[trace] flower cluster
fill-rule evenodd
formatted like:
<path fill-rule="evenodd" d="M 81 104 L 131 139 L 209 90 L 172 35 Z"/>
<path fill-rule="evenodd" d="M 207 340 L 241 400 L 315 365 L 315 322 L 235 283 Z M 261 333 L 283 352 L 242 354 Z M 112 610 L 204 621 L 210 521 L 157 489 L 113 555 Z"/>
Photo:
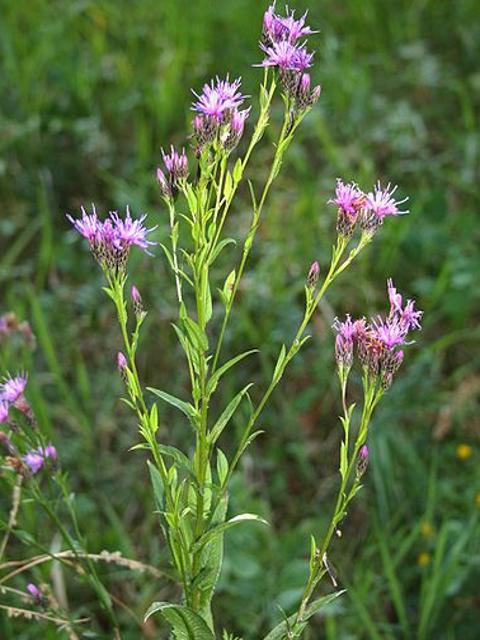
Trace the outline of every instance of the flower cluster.
<path fill-rule="evenodd" d="M 173 198 L 176 194 L 178 187 L 182 180 L 186 180 L 189 173 L 187 157 L 184 148 L 180 154 L 174 149 L 173 144 L 170 149 L 170 153 L 166 154 L 162 148 L 162 155 L 165 171 L 157 167 L 157 177 L 163 197 L 167 199 Z"/>
<path fill-rule="evenodd" d="M 355 182 L 345 184 L 341 179 L 337 179 L 335 196 L 327 202 L 337 207 L 337 232 L 346 238 L 350 238 L 358 224 L 363 232 L 373 235 L 387 216 L 394 216 L 406 214 L 408 210 L 400 210 L 400 206 L 406 202 L 408 197 L 396 202 L 393 196 L 397 189 L 397 186 L 392 187 L 389 182 L 384 188 L 377 182 L 372 192 L 364 193 Z"/>
<path fill-rule="evenodd" d="M 360 361 L 371 379 L 378 379 L 384 389 L 388 389 L 392 383 L 394 375 L 403 361 L 404 351 L 400 348 L 412 343 L 406 340 L 410 331 L 422 328 L 420 322 L 423 313 L 415 308 L 415 302 L 409 298 L 404 305 L 402 295 L 398 293 L 392 280 L 388 279 L 387 285 L 390 307 L 387 317 L 377 316 L 368 323 L 364 318 L 354 321 L 347 315 L 344 321 L 335 320 L 333 327 L 336 332 L 335 349 L 336 358 L 340 370 L 349 370 L 353 363 L 354 355 L 354 350 L 356 346 Z"/>
<path fill-rule="evenodd" d="M 314 54 L 308 51 L 305 42 L 299 42 L 300 38 L 317 33 L 305 24 L 307 13 L 296 19 L 294 10 L 290 12 L 286 6 L 286 16 L 280 16 L 275 11 L 275 3 L 273 3 L 264 14 L 262 39 L 260 46 L 266 56 L 260 66 L 278 68 L 280 81 L 286 94 L 293 102 L 296 111 L 302 112 L 313 106 L 320 96 L 321 86 L 315 86 L 312 90 L 310 75 L 306 70 L 312 66 Z"/>
<path fill-rule="evenodd" d="M 103 221 L 98 218 L 94 205 L 92 205 L 92 213 L 87 213 L 85 209 L 81 207 L 82 217 L 78 220 L 67 214 L 68 219 L 79 233 L 87 239 L 92 253 L 103 269 L 110 271 L 125 272 L 130 249 L 134 244 L 148 253 L 148 247 L 156 243 L 147 240 L 147 235 L 157 227 L 147 229 L 144 225 L 146 214 L 137 219 L 132 219 L 128 205 L 125 218 L 121 219 L 117 212 L 110 212 L 109 217 Z"/>
<path fill-rule="evenodd" d="M 216 142 L 227 152 L 232 151 L 238 144 L 243 134 L 245 123 L 251 109 L 240 109 L 246 97 L 240 92 L 241 82 L 240 78 L 231 82 L 228 75 L 223 81 L 219 77 L 204 85 L 201 95 L 193 92 L 197 99 L 192 106 L 192 110 L 196 112 L 192 125 L 193 129 L 192 137 L 195 147 L 196 155 L 199 156 L 205 148 Z"/>

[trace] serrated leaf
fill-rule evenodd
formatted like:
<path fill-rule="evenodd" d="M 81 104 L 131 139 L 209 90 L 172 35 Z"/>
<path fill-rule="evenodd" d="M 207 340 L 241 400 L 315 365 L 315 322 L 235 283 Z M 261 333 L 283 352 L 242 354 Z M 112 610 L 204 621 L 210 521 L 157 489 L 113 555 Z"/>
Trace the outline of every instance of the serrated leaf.
<path fill-rule="evenodd" d="M 149 608 L 145 615 L 144 621 L 158 612 L 171 626 L 177 640 L 215 640 L 215 637 L 210 629 L 204 619 L 191 609 L 185 606 L 173 604 L 166 602 L 154 602 Z"/>

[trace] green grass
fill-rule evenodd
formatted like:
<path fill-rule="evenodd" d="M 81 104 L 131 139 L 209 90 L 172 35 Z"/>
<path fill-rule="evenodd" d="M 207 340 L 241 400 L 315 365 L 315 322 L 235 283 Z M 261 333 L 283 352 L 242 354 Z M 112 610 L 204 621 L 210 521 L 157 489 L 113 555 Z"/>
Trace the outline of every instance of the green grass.
<path fill-rule="evenodd" d="M 348 592 L 311 631 L 310 639 L 431 638 L 476 639 L 480 492 L 478 398 L 479 394 L 478 175 L 480 144 L 476 114 L 480 105 L 477 2 L 355 0 L 298 3 L 298 9 L 310 8 L 310 22 L 319 27 L 314 78 L 323 84 L 322 98 L 290 151 L 275 192 L 270 200 L 226 346 L 230 354 L 262 345 L 261 365 L 245 361 L 245 378 L 259 380 L 299 321 L 304 274 L 315 257 L 325 266 L 333 231 L 333 210 L 325 205 L 337 175 L 369 185 L 377 176 L 400 183 L 401 194 L 410 194 L 410 216 L 385 225 L 375 242 L 329 296 L 310 345 L 290 371 L 263 420 L 267 434 L 257 441 L 235 482 L 231 508 L 261 513 L 273 522 L 273 538 L 254 527 L 235 530 L 227 537 L 226 560 L 216 605 L 222 623 L 253 640 L 280 618 L 276 602 L 288 611 L 294 606 L 305 577 L 309 531 L 322 529 L 328 519 L 335 483 L 336 453 L 340 436 L 337 382 L 333 375 L 330 321 L 334 314 L 375 312 L 383 306 L 385 279 L 389 275 L 425 309 L 425 326 L 374 422 L 367 483 L 332 551 L 331 560 Z M 114 358 L 120 342 L 112 315 L 100 292 L 101 276 L 63 217 L 94 200 L 100 208 L 123 208 L 127 202 L 159 224 L 158 239 L 167 237 L 167 222 L 153 177 L 161 146 L 184 141 L 190 119 L 190 91 L 215 74 L 243 75 L 247 92 L 254 94 L 260 72 L 250 66 L 261 58 L 256 45 L 264 5 L 254 0 L 227 0 L 217 4 L 206 0 L 71 1 L 37 0 L 27 3 L 3 0 L 0 24 L 0 181 L 2 208 L 0 219 L 0 312 L 12 310 L 31 323 L 38 342 L 33 356 L 2 347 L 2 368 L 12 370 L 24 365 L 31 371 L 31 397 L 36 413 L 61 450 L 92 550 L 113 549 L 157 566 L 166 564 L 142 453 L 127 451 L 136 441 L 135 426 L 118 399 L 121 385 L 114 372 Z M 180 392 L 185 382 L 178 370 L 175 337 L 171 329 L 173 290 L 161 255 L 153 259 L 137 258 L 131 269 L 149 308 L 140 366 L 145 380 L 153 386 Z M 151 600 L 177 596 L 167 584 L 106 565 L 100 568 L 111 591 L 141 617 Z M 0 617 L 0 638 L 26 640 L 33 636 L 28 623 Z M 34 528 L 47 547 L 53 536 L 33 510 L 24 514 L 22 526 Z M 71 607 L 90 604 L 91 595 L 70 577 L 68 590 Z M 271 150 L 265 140 L 250 173 L 257 181 L 266 173 Z M 247 194 L 232 218 L 232 235 L 244 229 L 249 215 Z M 164 438 L 176 444 L 184 438 L 166 410 Z M 126 640 L 139 634 L 132 617 L 122 613 Z M 472 457 L 462 461 L 455 453 L 460 442 L 472 445 Z M 15 558 L 30 555 L 33 551 L 17 540 L 11 548 Z M 9 512 L 5 484 L 1 478 L 1 520 Z M 35 569 L 29 578 L 49 580 L 48 570 Z M 58 637 L 52 628 L 40 626 L 41 638 Z M 426 567 L 416 563 L 422 552 L 430 555 Z M 234 379 L 226 393 L 245 382 Z"/>

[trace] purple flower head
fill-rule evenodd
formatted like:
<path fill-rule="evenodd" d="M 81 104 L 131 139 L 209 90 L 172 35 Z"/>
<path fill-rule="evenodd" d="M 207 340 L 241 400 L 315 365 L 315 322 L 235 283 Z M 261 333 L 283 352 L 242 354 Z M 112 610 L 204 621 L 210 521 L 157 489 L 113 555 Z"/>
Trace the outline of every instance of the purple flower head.
<path fill-rule="evenodd" d="M 86 238 L 92 247 L 97 242 L 99 233 L 101 230 L 102 225 L 97 216 L 94 205 L 92 203 L 92 213 L 88 214 L 82 205 L 81 210 L 82 215 L 81 219 L 75 219 L 69 214 L 66 215 L 67 219 L 72 223 L 74 227 L 82 236 Z"/>
<path fill-rule="evenodd" d="M 54 463 L 57 459 L 57 452 L 54 446 L 50 444 L 44 448 L 40 447 L 29 452 L 23 456 L 23 460 L 27 466 L 31 474 L 34 475 L 40 471 L 48 459 L 52 460 Z"/>
<path fill-rule="evenodd" d="M 232 151 L 239 143 L 244 131 L 245 122 L 249 115 L 251 109 L 249 108 L 244 110 L 234 110 L 232 114 L 228 129 L 223 137 L 223 145 L 227 151 Z"/>
<path fill-rule="evenodd" d="M 136 245 L 149 254 L 147 247 L 157 244 L 146 239 L 147 235 L 157 228 L 156 226 L 148 229 L 143 225 L 147 215 L 144 215 L 137 219 L 132 219 L 129 208 L 127 205 L 125 220 L 121 219 L 116 212 L 110 212 L 110 216 L 113 222 L 113 243 L 120 251 L 129 249 L 132 245 Z M 107 220 L 105 224 L 109 221 Z"/>
<path fill-rule="evenodd" d="M 127 361 L 125 355 L 120 350 L 117 355 L 117 366 L 118 370 L 122 373 L 126 370 L 127 366 Z"/>
<path fill-rule="evenodd" d="M 407 201 L 408 197 L 398 201 L 392 198 L 398 187 L 393 185 L 393 188 L 389 182 L 385 188 L 382 188 L 380 182 L 378 181 L 374 188 L 373 192 L 369 192 L 366 196 L 366 207 L 380 222 L 387 216 L 393 216 L 407 214 L 408 210 L 401 211 L 399 207 Z"/>
<path fill-rule="evenodd" d="M 346 214 L 352 217 L 356 218 L 359 212 L 364 205 L 365 201 L 365 195 L 354 182 L 345 184 L 340 178 L 337 178 L 335 192 L 335 197 L 328 201 L 329 204 L 334 204 Z"/>
<path fill-rule="evenodd" d="M 164 163 L 170 178 L 171 183 L 176 184 L 179 180 L 187 178 L 189 173 L 188 165 L 188 161 L 184 148 L 179 154 L 172 145 L 170 149 L 170 154 L 166 154 L 162 148 L 162 155 Z"/>
<path fill-rule="evenodd" d="M 314 54 L 307 51 L 305 45 L 296 46 L 287 40 L 282 40 L 275 42 L 270 46 L 261 44 L 261 49 L 265 52 L 266 56 L 260 66 L 267 67 L 277 67 L 281 70 L 289 70 L 298 72 L 302 72 L 311 66 Z"/>
<path fill-rule="evenodd" d="M 193 110 L 219 123 L 223 121 L 226 114 L 240 107 L 246 97 L 240 93 L 241 77 L 231 82 L 228 75 L 224 81 L 218 77 L 209 84 L 205 84 L 201 94 L 193 93 L 199 99 L 191 105 Z"/>
<path fill-rule="evenodd" d="M 4 379 L 3 383 L 0 384 L 0 400 L 6 401 L 7 403 L 14 404 L 22 398 L 27 384 L 28 379 L 26 375 L 19 375 L 13 378 L 9 377 Z"/>
<path fill-rule="evenodd" d="M 172 189 L 168 179 L 164 173 L 161 168 L 157 168 L 156 176 L 160 186 L 161 193 L 165 198 L 170 199 L 173 195 Z"/>
<path fill-rule="evenodd" d="M 373 334 L 384 346 L 387 350 L 391 350 L 400 345 L 406 344 L 405 340 L 408 329 L 401 323 L 397 317 L 384 319 L 380 316 L 372 321 L 372 330 Z"/>
<path fill-rule="evenodd" d="M 406 334 L 407 332 L 413 329 L 421 329 L 420 321 L 423 314 L 423 312 L 416 309 L 414 300 L 409 299 L 403 308 L 403 297 L 397 291 L 391 278 L 387 280 L 387 289 L 390 305 L 390 309 L 389 318 L 396 318 L 405 329 Z"/>
<path fill-rule="evenodd" d="M 335 197 L 329 200 L 328 203 L 337 206 L 337 232 L 347 238 L 350 238 L 355 228 L 359 214 L 365 202 L 365 195 L 354 182 L 346 184 L 338 177 L 336 184 L 335 193 Z"/>
<path fill-rule="evenodd" d="M 287 40 L 294 44 L 299 38 L 310 35 L 317 32 L 310 29 L 305 23 L 307 12 L 296 21 L 294 10 L 290 14 L 287 6 L 286 8 L 286 16 L 280 16 L 275 13 L 275 1 L 267 10 L 264 15 L 263 22 L 263 31 L 264 41 L 272 43 L 282 40 Z"/>
<path fill-rule="evenodd" d="M 349 314 L 347 314 L 345 321 L 341 322 L 336 318 L 333 325 L 333 329 L 338 333 L 335 340 L 335 353 L 338 365 L 347 367 L 348 368 L 352 365 L 353 359 L 353 354 L 354 342 L 356 335 L 355 328 L 355 324 L 352 320 Z"/>
<path fill-rule="evenodd" d="M 0 400 L 0 424 L 4 424 L 8 422 L 9 410 L 9 403 L 5 400 Z"/>

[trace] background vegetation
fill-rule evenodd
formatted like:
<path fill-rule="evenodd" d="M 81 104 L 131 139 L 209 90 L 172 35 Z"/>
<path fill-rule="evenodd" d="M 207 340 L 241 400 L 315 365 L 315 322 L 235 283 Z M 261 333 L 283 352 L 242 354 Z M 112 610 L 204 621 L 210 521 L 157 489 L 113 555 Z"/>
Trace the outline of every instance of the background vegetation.
<path fill-rule="evenodd" d="M 402 195 L 411 194 L 409 217 L 387 223 L 355 267 L 338 281 L 312 328 L 314 338 L 290 370 L 264 419 L 265 436 L 255 443 L 237 476 L 232 497 L 233 509 L 255 510 L 273 522 L 270 532 L 248 525 L 228 533 L 225 565 L 217 600 L 218 613 L 224 625 L 253 640 L 280 618 L 276 603 L 288 611 L 297 601 L 305 576 L 309 531 L 322 529 L 332 507 L 340 433 L 337 380 L 333 373 L 331 318 L 346 312 L 369 314 L 384 307 L 387 274 L 425 310 L 425 325 L 377 416 L 371 434 L 371 460 L 364 488 L 331 555 L 341 583 L 349 592 L 313 627 L 310 638 L 347 639 L 412 638 L 477 639 L 480 610 L 478 587 L 480 557 L 479 376 L 478 195 L 480 73 L 478 68 L 479 8 L 475 1 L 301 0 L 297 10 L 310 9 L 310 24 L 319 26 L 314 78 L 324 86 L 320 102 L 306 120 L 269 204 L 227 343 L 230 353 L 261 345 L 261 358 L 245 366 L 245 379 L 261 381 L 281 343 L 292 335 L 302 311 L 301 294 L 306 271 L 314 257 L 325 266 L 334 232 L 334 211 L 325 205 L 338 175 L 368 187 L 377 176 L 400 183 Z M 190 119 L 190 91 L 215 74 L 243 75 L 247 93 L 255 93 L 260 75 L 251 65 L 261 58 L 256 46 L 265 4 L 256 0 L 136 0 L 34 0 L 30 2 L 0 1 L 0 171 L 1 189 L 0 312 L 12 311 L 30 322 L 38 342 L 34 353 L 3 344 L 1 369 L 15 371 L 22 365 L 30 370 L 30 394 L 36 413 L 58 447 L 63 467 L 68 470 L 91 551 L 115 550 L 160 567 L 166 562 L 142 452 L 127 451 L 137 441 L 134 422 L 118 399 L 122 389 L 113 363 L 120 341 L 110 305 L 103 299 L 99 269 L 68 227 L 64 214 L 94 200 L 99 210 L 123 209 L 126 203 L 159 225 L 157 240 L 167 236 L 167 220 L 153 176 L 162 145 L 183 144 Z M 138 255 L 131 269 L 150 311 L 143 342 L 142 375 L 149 384 L 181 394 L 183 380 L 172 330 L 173 288 L 160 252 L 154 259 Z M 160 636 L 154 622 L 140 632 L 136 623 L 152 599 L 176 597 L 162 581 L 107 565 L 101 568 L 111 592 L 133 609 L 133 617 L 122 613 L 127 638 Z M 58 638 L 53 629 L 0 618 L 1 639 Z M 42 519 L 26 506 L 20 522 L 48 546 L 57 544 Z M 89 611 L 91 595 L 69 576 L 68 596 L 72 613 Z M 164 408 L 164 439 L 174 443 L 185 442 L 174 415 Z M 266 139 L 250 171 L 253 179 L 263 178 L 272 151 Z M 232 234 L 241 234 L 248 221 L 248 195 L 230 218 Z M 9 552 L 25 558 L 34 551 L 16 541 Z M 1 519 L 7 517 L 9 496 L 1 486 Z M 37 582 L 50 580 L 47 568 L 27 576 Z"/>

